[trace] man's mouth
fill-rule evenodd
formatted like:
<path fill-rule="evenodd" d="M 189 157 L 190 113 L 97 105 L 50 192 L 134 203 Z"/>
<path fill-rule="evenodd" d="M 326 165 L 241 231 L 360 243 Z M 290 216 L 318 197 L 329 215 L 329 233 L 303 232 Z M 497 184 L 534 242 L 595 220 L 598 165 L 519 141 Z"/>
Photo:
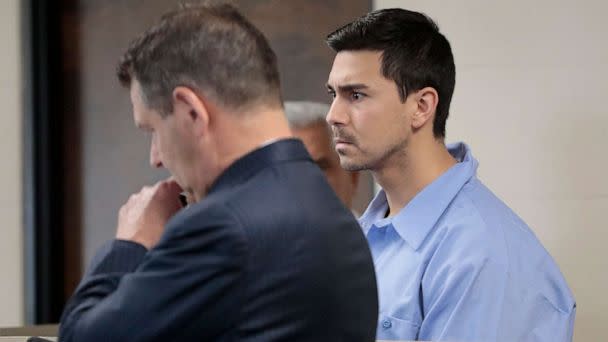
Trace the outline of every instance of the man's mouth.
<path fill-rule="evenodd" d="M 341 138 L 334 138 L 334 143 L 335 145 L 340 144 L 352 144 L 349 140 Z"/>
<path fill-rule="evenodd" d="M 335 137 L 333 141 L 334 143 L 334 148 L 339 154 L 343 154 L 341 152 L 342 150 L 342 152 L 351 147 L 354 146 L 352 140 L 348 139 Z"/>

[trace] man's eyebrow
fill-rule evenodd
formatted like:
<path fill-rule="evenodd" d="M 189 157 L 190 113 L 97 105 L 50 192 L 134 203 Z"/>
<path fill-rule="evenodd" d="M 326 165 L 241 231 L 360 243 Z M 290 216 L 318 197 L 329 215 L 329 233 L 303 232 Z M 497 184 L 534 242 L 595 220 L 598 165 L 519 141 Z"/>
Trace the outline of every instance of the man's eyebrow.
<path fill-rule="evenodd" d="M 352 84 L 348 84 L 340 85 L 339 84 L 338 89 L 340 92 L 347 92 L 365 89 L 366 89 L 370 88 L 366 85 L 361 83 L 356 83 Z M 326 87 L 327 85 L 328 90 L 334 90 L 334 89 L 331 85 L 327 84 Z"/>

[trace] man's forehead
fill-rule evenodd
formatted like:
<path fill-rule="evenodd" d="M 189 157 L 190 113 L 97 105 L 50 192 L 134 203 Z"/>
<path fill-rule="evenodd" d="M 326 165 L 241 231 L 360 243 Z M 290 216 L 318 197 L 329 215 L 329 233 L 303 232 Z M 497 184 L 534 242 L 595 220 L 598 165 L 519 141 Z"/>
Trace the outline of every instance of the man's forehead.
<path fill-rule="evenodd" d="M 144 99 L 144 95 L 141 86 L 137 80 L 133 80 L 133 81 L 130 86 L 130 97 L 132 104 L 134 108 L 143 109 L 147 108 L 146 107 Z"/>
<path fill-rule="evenodd" d="M 133 119 L 135 126 L 141 129 L 148 129 L 149 127 L 148 118 L 149 120 L 148 110 L 143 101 L 141 92 L 141 88 L 138 82 L 134 80 L 130 86 L 130 95 L 132 106 Z"/>
<path fill-rule="evenodd" d="M 328 84 L 333 85 L 339 85 L 353 83 L 364 83 L 372 77 L 380 75 L 381 56 L 382 56 L 381 52 L 373 51 L 344 51 L 337 53 L 328 80 Z"/>

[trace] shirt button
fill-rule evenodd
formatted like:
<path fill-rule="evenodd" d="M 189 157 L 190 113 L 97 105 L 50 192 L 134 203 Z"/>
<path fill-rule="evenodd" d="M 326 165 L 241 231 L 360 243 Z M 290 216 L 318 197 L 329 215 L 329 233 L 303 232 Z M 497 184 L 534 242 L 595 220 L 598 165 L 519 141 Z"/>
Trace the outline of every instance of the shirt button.
<path fill-rule="evenodd" d="M 390 320 L 386 319 L 382 322 L 382 324 L 383 328 L 388 329 L 392 327 L 392 322 Z"/>

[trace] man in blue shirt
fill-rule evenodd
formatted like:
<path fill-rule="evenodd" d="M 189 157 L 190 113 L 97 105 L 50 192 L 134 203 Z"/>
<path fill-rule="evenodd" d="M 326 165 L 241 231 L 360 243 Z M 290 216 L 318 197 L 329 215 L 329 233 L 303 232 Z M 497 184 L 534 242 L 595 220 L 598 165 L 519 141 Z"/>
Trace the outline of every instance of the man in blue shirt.
<path fill-rule="evenodd" d="M 433 21 L 423 14 L 401 9 L 386 9 L 370 13 L 330 34 L 326 42 L 337 53 L 327 83 L 328 92 L 334 97 L 327 119 L 333 128 L 335 146 L 342 166 L 350 171 L 369 169 L 382 188 L 359 220 L 372 250 L 377 276 L 380 305 L 377 338 L 383 340 L 515 341 L 571 341 L 576 307 L 574 298 L 556 264 L 526 224 L 476 178 L 477 163 L 468 146 L 462 143 L 446 146 L 444 142 L 446 121 L 455 84 L 455 67 L 450 45 Z"/>

